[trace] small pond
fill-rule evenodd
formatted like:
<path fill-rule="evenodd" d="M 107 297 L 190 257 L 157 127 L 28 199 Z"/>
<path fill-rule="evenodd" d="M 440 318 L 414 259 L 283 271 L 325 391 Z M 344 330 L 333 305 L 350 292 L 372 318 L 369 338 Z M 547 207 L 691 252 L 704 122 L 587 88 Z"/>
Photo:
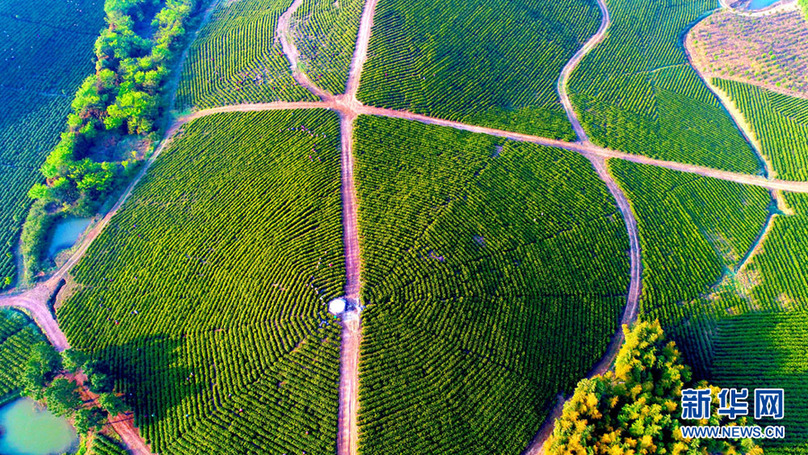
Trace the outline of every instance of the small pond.
<path fill-rule="evenodd" d="M 61 251 L 73 246 L 92 220 L 91 218 L 69 218 L 58 221 L 54 229 L 52 238 L 48 248 L 48 257 L 52 259 Z"/>
<path fill-rule="evenodd" d="M 57 417 L 33 401 L 27 398 L 21 398 L 0 407 L 0 454 L 7 455 L 43 455 L 60 454 L 78 449 L 78 439 L 76 431 L 65 419 Z"/>
<path fill-rule="evenodd" d="M 750 10 L 758 10 L 763 9 L 775 3 L 780 0 L 751 0 L 749 7 Z"/>

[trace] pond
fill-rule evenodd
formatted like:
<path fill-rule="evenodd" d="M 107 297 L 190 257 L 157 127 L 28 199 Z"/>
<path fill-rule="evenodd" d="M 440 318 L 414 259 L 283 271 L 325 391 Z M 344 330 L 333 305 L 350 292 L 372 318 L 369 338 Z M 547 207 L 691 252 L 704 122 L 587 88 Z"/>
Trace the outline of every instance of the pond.
<path fill-rule="evenodd" d="M 751 0 L 749 7 L 750 10 L 757 10 L 765 8 L 775 3 L 780 0 Z"/>
<path fill-rule="evenodd" d="M 78 449 L 78 438 L 75 429 L 64 419 L 55 416 L 30 399 L 26 398 L 21 398 L 0 407 L 0 454 L 7 455 L 43 455 L 60 454 Z"/>
<path fill-rule="evenodd" d="M 48 250 L 48 257 L 52 259 L 61 251 L 73 246 L 92 220 L 91 218 L 69 218 L 58 221 L 54 229 L 53 234 Z"/>

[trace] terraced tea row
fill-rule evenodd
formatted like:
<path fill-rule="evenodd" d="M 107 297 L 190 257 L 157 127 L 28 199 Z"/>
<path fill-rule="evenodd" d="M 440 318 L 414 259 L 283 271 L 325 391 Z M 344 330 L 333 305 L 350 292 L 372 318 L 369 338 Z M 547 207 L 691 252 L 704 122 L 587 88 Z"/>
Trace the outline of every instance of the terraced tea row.
<path fill-rule="evenodd" d="M 494 4 L 479 1 L 469 2 L 455 1 L 395 0 L 380 3 L 374 21 L 368 60 L 363 73 L 358 98 L 369 105 L 405 110 L 448 119 L 556 138 L 573 139 L 573 134 L 556 94 L 555 83 L 564 64 L 597 28 L 599 21 L 597 8 L 592 0 L 566 0 L 559 2 L 542 2 L 523 0 Z"/>
<path fill-rule="evenodd" d="M 329 299 L 342 294 L 345 277 L 342 240 L 338 125 L 337 116 L 326 111 L 288 111 L 217 115 L 191 122 L 162 154 L 74 271 L 74 293 L 58 310 L 59 320 L 74 347 L 87 350 L 107 362 L 131 401 L 139 428 L 156 453 L 199 453 L 201 439 L 217 447 L 217 453 L 290 452 L 326 453 L 334 451 L 337 408 L 337 355 L 339 336 L 324 308 Z"/>
<path fill-rule="evenodd" d="M 214 11 L 212 19 L 201 31 L 191 46 L 188 58 L 185 62 L 177 94 L 176 105 L 180 110 L 194 106 L 204 108 L 247 102 L 258 102 L 316 100 L 309 92 L 295 82 L 276 33 L 278 18 L 289 6 L 289 2 L 281 0 L 241 0 L 234 2 L 224 2 Z"/>
<path fill-rule="evenodd" d="M 756 423 L 763 425 L 784 425 L 787 431 L 785 440 L 765 441 L 765 454 L 804 454 L 808 449 L 808 376 L 808 362 L 803 354 L 808 348 L 808 328 L 805 323 L 807 314 L 802 310 L 789 313 L 757 312 L 722 320 L 717 327 L 715 345 L 715 359 L 711 375 L 719 386 L 749 389 L 750 400 L 749 413 L 754 414 L 753 390 L 759 388 L 782 388 L 785 392 L 784 416 L 782 420 L 763 419 Z"/>
<path fill-rule="evenodd" d="M 611 0 L 607 2 L 612 21 L 607 38 L 586 57 L 573 74 L 569 84 L 570 96 L 585 129 L 593 142 L 606 147 L 651 157 L 747 173 L 757 173 L 760 166 L 754 154 L 719 103 L 689 65 L 681 43 L 682 32 L 706 11 L 715 6 L 714 0 L 688 0 L 681 2 L 647 2 L 640 4 L 627 0 Z"/>
<path fill-rule="evenodd" d="M 619 318 L 628 284 L 627 233 L 612 198 L 585 158 L 568 152 L 410 122 L 361 116 L 357 122 L 356 162 L 363 269 L 364 330 L 360 363 L 360 445 L 361 453 L 518 453 L 525 448 L 561 390 L 568 391 L 603 354 Z"/>
<path fill-rule="evenodd" d="M 786 180 L 808 180 L 808 100 L 787 96 L 750 85 L 722 79 L 714 79 L 715 85 L 726 93 L 749 123 L 762 148 L 761 152 L 770 159 L 777 177 Z"/>

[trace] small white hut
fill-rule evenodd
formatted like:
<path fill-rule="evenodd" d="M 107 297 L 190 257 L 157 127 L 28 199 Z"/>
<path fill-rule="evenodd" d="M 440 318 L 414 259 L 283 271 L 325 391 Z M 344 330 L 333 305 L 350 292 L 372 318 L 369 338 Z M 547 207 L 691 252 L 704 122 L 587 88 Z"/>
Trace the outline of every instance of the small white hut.
<path fill-rule="evenodd" d="M 342 313 L 345 311 L 347 302 L 344 298 L 337 298 L 330 301 L 328 305 L 330 313 L 337 315 Z"/>

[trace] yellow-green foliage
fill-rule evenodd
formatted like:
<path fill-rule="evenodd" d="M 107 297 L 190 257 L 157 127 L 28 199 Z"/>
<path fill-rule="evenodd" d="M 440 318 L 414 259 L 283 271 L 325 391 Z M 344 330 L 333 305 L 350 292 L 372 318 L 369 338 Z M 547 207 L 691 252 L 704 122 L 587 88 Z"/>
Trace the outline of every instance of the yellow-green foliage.
<path fill-rule="evenodd" d="M 667 341 L 659 322 L 640 322 L 631 330 L 624 326 L 625 341 L 618 355 L 613 372 L 583 380 L 579 383 L 572 398 L 565 404 L 563 414 L 556 422 L 554 432 L 545 444 L 546 452 L 551 455 L 584 453 L 613 454 L 649 454 L 668 453 L 672 454 L 715 453 L 732 453 L 763 454 L 749 439 L 733 444 L 722 440 L 696 439 L 685 440 L 681 437 L 680 402 L 682 389 L 689 385 L 691 377 L 690 368 L 682 363 L 680 353 L 672 341 Z M 697 423 L 711 425 L 728 424 L 716 415 Z M 713 409 L 717 409 L 717 389 L 713 387 Z"/>

